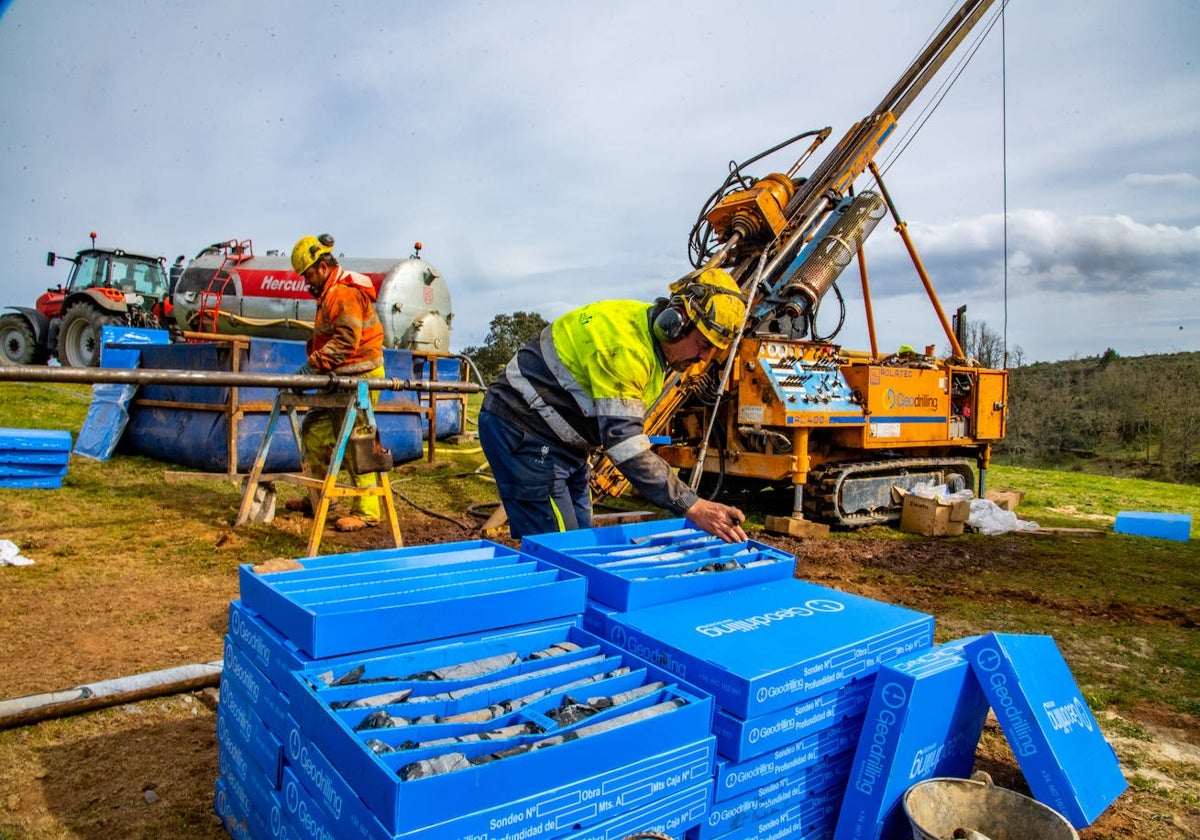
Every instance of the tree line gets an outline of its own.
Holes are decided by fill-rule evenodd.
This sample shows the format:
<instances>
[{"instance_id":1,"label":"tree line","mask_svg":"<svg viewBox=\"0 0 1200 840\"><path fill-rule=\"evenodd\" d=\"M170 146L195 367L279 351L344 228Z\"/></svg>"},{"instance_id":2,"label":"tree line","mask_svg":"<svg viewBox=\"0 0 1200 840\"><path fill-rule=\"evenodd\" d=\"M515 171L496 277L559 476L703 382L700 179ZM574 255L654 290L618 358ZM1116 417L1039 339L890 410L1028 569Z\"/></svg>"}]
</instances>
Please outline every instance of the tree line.
<instances>
[{"instance_id":1,"label":"tree line","mask_svg":"<svg viewBox=\"0 0 1200 840\"><path fill-rule=\"evenodd\" d=\"M1123 358L1110 348L1099 356L1051 363L1037 363L1010 369L1007 432L1005 440L995 448L998 456L1016 463L1052 467L1081 459L1097 461L1106 472L1135 474L1148 478L1183 483L1200 483L1200 352L1182 353Z\"/></svg>"}]
</instances>

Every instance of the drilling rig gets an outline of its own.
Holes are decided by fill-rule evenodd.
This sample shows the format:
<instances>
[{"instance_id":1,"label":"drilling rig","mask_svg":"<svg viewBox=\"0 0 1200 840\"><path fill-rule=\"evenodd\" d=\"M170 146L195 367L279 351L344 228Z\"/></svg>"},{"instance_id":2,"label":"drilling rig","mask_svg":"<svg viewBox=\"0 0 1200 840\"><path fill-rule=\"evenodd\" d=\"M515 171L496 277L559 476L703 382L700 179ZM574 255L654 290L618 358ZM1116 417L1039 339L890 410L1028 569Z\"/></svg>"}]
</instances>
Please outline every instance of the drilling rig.
<instances>
[{"instance_id":1,"label":"drilling rig","mask_svg":"<svg viewBox=\"0 0 1200 840\"><path fill-rule=\"evenodd\" d=\"M951 491L971 488L982 496L992 445L1006 433L1007 371L982 367L964 354L961 338L945 313L874 160L908 108L975 27L987 17L994 0L968 0L953 13L875 109L852 127L808 176L801 175L832 132L829 128L806 132L737 166L702 210L689 242L689 259L696 269L720 267L730 272L748 299L747 322L726 353L669 378L666 389L647 412L646 433L662 443L655 449L705 496L736 490L773 490L791 499L790 515L767 516L767 529L802 536L899 519L901 493L921 483L946 484ZM933 346L882 355L877 347L869 284L862 256L863 241L886 216L892 219L951 347L948 357L938 359ZM817 309L844 269L857 258L871 350L847 350L832 341L840 327L824 337L817 332ZM789 171L752 178L741 169L772 152L808 140L807 145ZM592 465L593 493L619 496L628 485L602 453ZM875 183L856 193L855 182L866 174Z\"/></svg>"}]
</instances>

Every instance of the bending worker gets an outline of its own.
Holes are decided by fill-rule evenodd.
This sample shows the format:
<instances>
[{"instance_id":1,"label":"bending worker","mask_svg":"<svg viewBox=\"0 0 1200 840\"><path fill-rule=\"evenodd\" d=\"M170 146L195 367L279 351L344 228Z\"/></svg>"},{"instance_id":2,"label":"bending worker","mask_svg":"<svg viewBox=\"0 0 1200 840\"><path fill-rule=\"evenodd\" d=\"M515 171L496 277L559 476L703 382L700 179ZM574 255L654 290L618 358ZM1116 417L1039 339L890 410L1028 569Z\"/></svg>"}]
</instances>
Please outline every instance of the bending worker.
<instances>
[{"instance_id":1,"label":"bending worker","mask_svg":"<svg viewBox=\"0 0 1200 840\"><path fill-rule=\"evenodd\" d=\"M328 234L302 237L293 248L291 260L294 271L303 278L317 302L313 333L306 345L307 361L297 372L306 375L326 373L364 378L384 378L383 342L384 336L382 324L375 310L376 290L370 279L364 275L341 268L333 254L334 238ZM324 479L344 420L345 409L317 407L307 410L300 426L306 462L313 476ZM334 528L340 531L354 531L376 526L382 516L379 496L353 496L351 515L336 518ZM360 488L376 486L377 477L374 472L356 473L352 459L346 458L344 462L354 484ZM311 495L307 498L289 500L286 507L312 515L313 501ZM359 411L354 431L370 428L364 413ZM370 397L373 408L380 392L372 389Z\"/></svg>"},{"instance_id":2,"label":"bending worker","mask_svg":"<svg viewBox=\"0 0 1200 840\"><path fill-rule=\"evenodd\" d=\"M745 541L744 514L736 508L699 498L652 449L643 425L647 409L663 390L667 368L679 372L729 346L744 319L745 301L732 277L721 269L709 269L671 284L671 297L651 303L623 300L598 301L562 315L515 355L485 394L478 422L480 441L492 470L513 537L591 527L588 454L600 447L643 497L728 542Z\"/></svg>"}]
</instances>

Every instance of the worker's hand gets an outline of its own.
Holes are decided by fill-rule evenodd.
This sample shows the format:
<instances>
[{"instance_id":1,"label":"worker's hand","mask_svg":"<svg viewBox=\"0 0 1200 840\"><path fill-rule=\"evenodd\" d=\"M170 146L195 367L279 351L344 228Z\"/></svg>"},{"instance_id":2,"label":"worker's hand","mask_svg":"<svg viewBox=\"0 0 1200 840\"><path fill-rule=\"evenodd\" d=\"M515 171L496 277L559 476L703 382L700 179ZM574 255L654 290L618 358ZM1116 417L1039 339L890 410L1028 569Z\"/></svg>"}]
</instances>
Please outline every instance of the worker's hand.
<instances>
[{"instance_id":1,"label":"worker's hand","mask_svg":"<svg viewBox=\"0 0 1200 840\"><path fill-rule=\"evenodd\" d=\"M746 520L744 513L737 508L699 498L687 511L686 518L703 531L718 537L729 543L745 541L747 536L740 524Z\"/></svg>"}]
</instances>

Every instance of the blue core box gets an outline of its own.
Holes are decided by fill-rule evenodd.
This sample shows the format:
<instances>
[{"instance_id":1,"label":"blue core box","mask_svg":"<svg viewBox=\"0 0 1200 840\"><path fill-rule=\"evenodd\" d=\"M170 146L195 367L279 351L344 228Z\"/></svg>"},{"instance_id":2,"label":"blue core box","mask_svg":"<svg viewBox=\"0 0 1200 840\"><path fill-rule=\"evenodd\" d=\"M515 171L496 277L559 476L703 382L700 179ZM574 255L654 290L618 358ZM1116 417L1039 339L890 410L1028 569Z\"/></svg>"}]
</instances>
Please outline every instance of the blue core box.
<instances>
[{"instance_id":1,"label":"blue core box","mask_svg":"<svg viewBox=\"0 0 1200 840\"><path fill-rule=\"evenodd\" d=\"M259 615L308 656L321 658L429 641L581 614L586 601L586 583L581 577L487 540L308 558L294 563L294 570L260 573L247 564L240 567L240 588L242 604Z\"/></svg>"},{"instance_id":2,"label":"blue core box","mask_svg":"<svg viewBox=\"0 0 1200 840\"><path fill-rule=\"evenodd\" d=\"M642 523L618 525L524 537L521 550L588 579L588 599L621 611L625 611L695 597L719 591L793 577L795 556L753 540L729 544L700 530L683 518Z\"/></svg>"},{"instance_id":3,"label":"blue core box","mask_svg":"<svg viewBox=\"0 0 1200 840\"><path fill-rule=\"evenodd\" d=\"M881 664L932 646L934 619L929 615L800 580L790 579L690 599L673 604L671 609L651 608L603 616L604 634L610 641L712 695L721 710L746 720L791 707L873 675Z\"/></svg>"},{"instance_id":4,"label":"blue core box","mask_svg":"<svg viewBox=\"0 0 1200 840\"><path fill-rule=\"evenodd\" d=\"M297 726L287 738L288 756L324 756L329 767L296 778L316 798L336 785L338 802L361 803L391 836L428 839L560 837L599 826L678 795L675 805L654 819L682 828L700 822L712 795L715 743L710 733L713 701L679 685L670 675L573 626L518 634L483 641L398 652L362 660L358 665L294 673L297 686L291 710ZM354 833L332 829L332 837Z\"/></svg>"},{"instance_id":5,"label":"blue core box","mask_svg":"<svg viewBox=\"0 0 1200 840\"><path fill-rule=\"evenodd\" d=\"M1191 514L1179 514L1136 511L1119 511L1116 517L1113 528L1113 533L1119 533L1168 539L1184 542L1189 540L1192 521Z\"/></svg>"},{"instance_id":6,"label":"blue core box","mask_svg":"<svg viewBox=\"0 0 1200 840\"><path fill-rule=\"evenodd\" d=\"M1031 635L989 634L970 643L965 648L972 668L997 717L1035 798L1064 815L1077 830L1092 823L1128 786L1115 756L1052 637Z\"/></svg>"},{"instance_id":7,"label":"blue core box","mask_svg":"<svg viewBox=\"0 0 1200 840\"><path fill-rule=\"evenodd\" d=\"M27 429L0 428L0 487L13 488L59 489L62 485L62 479L67 474L71 449L71 435L68 431Z\"/></svg>"},{"instance_id":8,"label":"blue core box","mask_svg":"<svg viewBox=\"0 0 1200 840\"><path fill-rule=\"evenodd\" d=\"M849 775L848 784L833 840L895 840L912 837L910 824L899 802L909 786L932 777L968 777L974 765L975 752L990 705L967 661L965 648L976 636L942 645L882 666L878 672Z\"/></svg>"}]
</instances>

